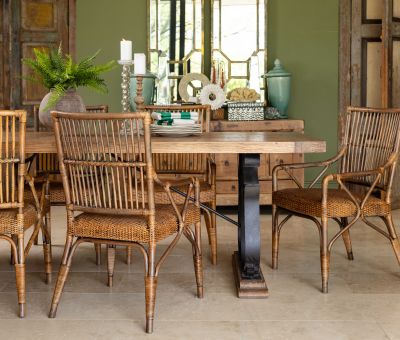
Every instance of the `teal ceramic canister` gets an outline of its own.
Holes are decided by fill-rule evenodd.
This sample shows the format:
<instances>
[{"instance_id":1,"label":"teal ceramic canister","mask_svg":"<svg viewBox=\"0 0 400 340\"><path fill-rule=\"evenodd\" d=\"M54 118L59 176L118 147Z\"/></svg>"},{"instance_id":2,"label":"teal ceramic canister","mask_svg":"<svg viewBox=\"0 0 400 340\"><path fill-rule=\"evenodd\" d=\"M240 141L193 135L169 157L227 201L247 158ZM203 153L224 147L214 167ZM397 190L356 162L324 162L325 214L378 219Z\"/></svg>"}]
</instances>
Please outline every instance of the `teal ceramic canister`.
<instances>
[{"instance_id":1,"label":"teal ceramic canister","mask_svg":"<svg viewBox=\"0 0 400 340\"><path fill-rule=\"evenodd\" d=\"M287 114L287 110L289 105L291 88L291 74L283 68L279 59L276 59L274 63L274 68L267 73L264 77L266 80L267 86L268 98L270 105L278 109L281 118L288 118Z\"/></svg>"},{"instance_id":2,"label":"teal ceramic canister","mask_svg":"<svg viewBox=\"0 0 400 340\"><path fill-rule=\"evenodd\" d=\"M148 71L147 71L145 75L143 75L143 89L144 105L150 105L154 103L155 85L155 83L156 75ZM130 91L131 98L130 99L131 107L132 111L136 111L136 106L135 101L137 85L136 79L136 75L132 74L131 76Z\"/></svg>"}]
</instances>

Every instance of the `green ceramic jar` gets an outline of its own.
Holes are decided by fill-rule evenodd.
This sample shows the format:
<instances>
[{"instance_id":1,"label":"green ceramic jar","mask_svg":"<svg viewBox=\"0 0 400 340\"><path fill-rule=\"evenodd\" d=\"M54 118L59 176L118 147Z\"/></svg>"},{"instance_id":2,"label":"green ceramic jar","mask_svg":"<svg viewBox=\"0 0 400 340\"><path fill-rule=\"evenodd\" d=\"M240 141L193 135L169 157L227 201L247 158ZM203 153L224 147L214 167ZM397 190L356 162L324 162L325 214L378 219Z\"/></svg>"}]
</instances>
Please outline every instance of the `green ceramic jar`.
<instances>
[{"instance_id":1,"label":"green ceramic jar","mask_svg":"<svg viewBox=\"0 0 400 340\"><path fill-rule=\"evenodd\" d=\"M281 118L288 118L287 111L289 104L291 88L291 74L284 69L281 64L279 59L276 59L274 63L274 68L267 73L264 77L266 80L266 84L268 100L271 106L277 108L280 114Z\"/></svg>"},{"instance_id":2,"label":"green ceramic jar","mask_svg":"<svg viewBox=\"0 0 400 340\"><path fill-rule=\"evenodd\" d=\"M144 105L150 105L154 103L155 85L155 83L156 75L148 71L147 71L145 75L143 75L143 89ZM136 96L136 87L137 89L136 75L132 74L131 76L130 91L131 97L130 95L131 107L132 111L136 111L136 105L134 100Z\"/></svg>"}]
</instances>

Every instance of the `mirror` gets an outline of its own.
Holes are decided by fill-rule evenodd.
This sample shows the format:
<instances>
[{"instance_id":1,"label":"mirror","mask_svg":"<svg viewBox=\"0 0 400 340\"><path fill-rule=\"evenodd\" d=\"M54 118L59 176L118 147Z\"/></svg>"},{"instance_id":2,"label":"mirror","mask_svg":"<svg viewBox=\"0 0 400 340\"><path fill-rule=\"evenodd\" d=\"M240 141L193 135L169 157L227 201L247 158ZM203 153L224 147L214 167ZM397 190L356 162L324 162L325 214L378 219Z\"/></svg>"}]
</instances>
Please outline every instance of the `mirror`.
<instances>
[{"instance_id":1,"label":"mirror","mask_svg":"<svg viewBox=\"0 0 400 340\"><path fill-rule=\"evenodd\" d=\"M169 59L169 75L172 101L180 100L178 93L179 82L183 75L190 73L205 73L204 65L208 65L206 77L213 78L213 70L209 75L209 65L216 65L219 70L223 69L224 77L227 91L240 87L249 86L260 89L262 99L264 99L264 83L260 77L254 79L254 68L259 69L256 73L260 76L266 72L266 32L267 0L212 0L206 4L211 13L211 18L204 18L205 9L204 0L148 0L148 58L150 71L157 74L161 54L165 53ZM211 42L211 55L204 55L204 41ZM211 24L211 34L204 35L204 22ZM199 92L196 83L191 91L194 95ZM258 82L259 86L253 86L254 82Z\"/></svg>"},{"instance_id":2,"label":"mirror","mask_svg":"<svg viewBox=\"0 0 400 340\"><path fill-rule=\"evenodd\" d=\"M266 18L267 0L212 0L212 53L211 60L213 64L223 68L225 72L227 92L235 88L248 86L250 75L254 70L254 61L258 68L258 72L259 76L263 75L266 71ZM260 89L264 88L263 80L259 77L258 81ZM260 91L263 98L264 91ZM252 68L249 66L253 64Z\"/></svg>"},{"instance_id":3,"label":"mirror","mask_svg":"<svg viewBox=\"0 0 400 340\"><path fill-rule=\"evenodd\" d=\"M159 58L163 52L168 56L169 62L169 74L171 90L171 101L179 100L178 93L178 84L183 75L193 72L198 73L204 73L203 42L203 23L204 11L203 0L148 0L149 25L148 28L148 55L150 71L156 74L158 73Z\"/></svg>"}]
</instances>

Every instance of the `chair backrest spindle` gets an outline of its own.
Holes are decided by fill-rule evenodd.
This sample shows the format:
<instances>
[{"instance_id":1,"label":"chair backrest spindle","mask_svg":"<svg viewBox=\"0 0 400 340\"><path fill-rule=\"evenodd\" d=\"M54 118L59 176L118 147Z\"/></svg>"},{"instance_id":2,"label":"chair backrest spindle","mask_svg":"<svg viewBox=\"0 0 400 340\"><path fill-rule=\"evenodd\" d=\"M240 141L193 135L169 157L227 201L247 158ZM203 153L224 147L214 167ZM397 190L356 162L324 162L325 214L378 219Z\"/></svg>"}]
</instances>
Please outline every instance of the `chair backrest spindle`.
<instances>
[{"instance_id":1,"label":"chair backrest spindle","mask_svg":"<svg viewBox=\"0 0 400 340\"><path fill-rule=\"evenodd\" d=\"M150 139L150 113L98 114L81 114L53 112L59 161L66 197L67 205L72 204L73 210L102 213L117 214L147 215L154 211L154 201L149 194L148 199L146 193L151 191L153 176Z\"/></svg>"},{"instance_id":2,"label":"chair backrest spindle","mask_svg":"<svg viewBox=\"0 0 400 340\"><path fill-rule=\"evenodd\" d=\"M20 208L22 214L23 202L23 198L25 175L25 144L26 122L26 112L21 110L17 111L8 111L0 110L0 197L0 209L3 208L7 209L12 208Z\"/></svg>"},{"instance_id":3,"label":"chair backrest spindle","mask_svg":"<svg viewBox=\"0 0 400 340\"><path fill-rule=\"evenodd\" d=\"M348 149L342 160L340 166L340 172L356 172L373 170L388 164L392 156L397 155L399 151L400 135L400 110L396 109L386 109L356 108L350 107L347 112L345 130L342 146ZM378 188L384 191L390 191L392 184L396 162L385 170L385 174L378 186ZM370 176L359 178L358 183L367 185L371 184L374 179Z\"/></svg>"},{"instance_id":4,"label":"chair backrest spindle","mask_svg":"<svg viewBox=\"0 0 400 340\"><path fill-rule=\"evenodd\" d=\"M157 173L160 174L192 174L205 175L207 172L207 155L201 154L190 153L186 154L153 154L153 163ZM201 124L203 132L209 132L210 128L210 120L211 110L210 106L204 105L185 105L181 106L173 105L169 106L165 105L150 105L143 108L150 113L157 112L177 112L181 111L198 112L199 118L199 123Z\"/></svg>"}]
</instances>

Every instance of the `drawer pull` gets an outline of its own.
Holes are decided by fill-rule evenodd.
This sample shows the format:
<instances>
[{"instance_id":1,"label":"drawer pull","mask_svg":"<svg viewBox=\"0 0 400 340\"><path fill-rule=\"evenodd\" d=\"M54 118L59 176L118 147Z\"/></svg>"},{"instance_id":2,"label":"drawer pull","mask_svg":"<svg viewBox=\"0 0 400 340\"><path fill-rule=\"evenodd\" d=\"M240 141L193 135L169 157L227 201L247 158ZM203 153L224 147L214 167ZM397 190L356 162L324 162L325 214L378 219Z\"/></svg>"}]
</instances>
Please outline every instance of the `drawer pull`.
<instances>
[{"instance_id":1,"label":"drawer pull","mask_svg":"<svg viewBox=\"0 0 400 340\"><path fill-rule=\"evenodd\" d=\"M230 165L229 161L226 160L224 163L225 166L229 166Z\"/></svg>"}]
</instances>

